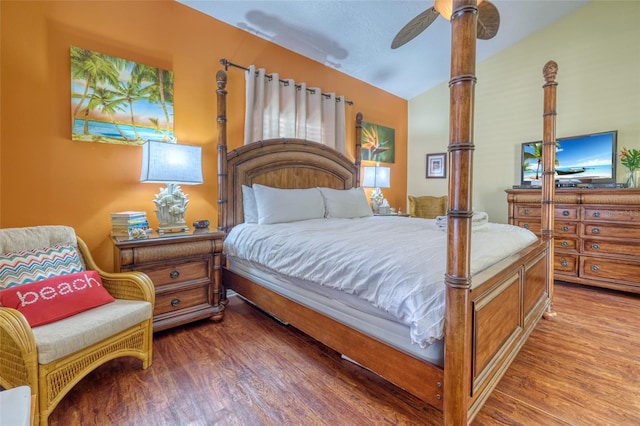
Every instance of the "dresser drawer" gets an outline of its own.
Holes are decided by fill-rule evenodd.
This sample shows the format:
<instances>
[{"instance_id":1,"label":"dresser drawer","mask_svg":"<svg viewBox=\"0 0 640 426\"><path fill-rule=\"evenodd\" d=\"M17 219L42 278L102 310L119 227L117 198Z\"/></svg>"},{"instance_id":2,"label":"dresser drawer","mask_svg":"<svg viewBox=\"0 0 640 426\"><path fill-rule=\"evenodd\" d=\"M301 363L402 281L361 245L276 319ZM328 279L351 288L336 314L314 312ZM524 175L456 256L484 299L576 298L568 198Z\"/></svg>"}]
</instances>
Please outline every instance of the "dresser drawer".
<instances>
[{"instance_id":1,"label":"dresser drawer","mask_svg":"<svg viewBox=\"0 0 640 426\"><path fill-rule=\"evenodd\" d=\"M620 282L640 286L637 279L640 275L640 263L639 261L592 257L590 256L581 256L580 261L580 273L582 277L589 279L594 279L613 282L615 283Z\"/></svg>"},{"instance_id":2,"label":"dresser drawer","mask_svg":"<svg viewBox=\"0 0 640 426\"><path fill-rule=\"evenodd\" d=\"M554 257L554 271L566 275L577 276L578 270L578 256L569 254L561 253L556 253Z\"/></svg>"},{"instance_id":3,"label":"dresser drawer","mask_svg":"<svg viewBox=\"0 0 640 426\"><path fill-rule=\"evenodd\" d=\"M568 219L577 220L579 215L579 210L577 206L555 206L554 211L554 217L557 219Z\"/></svg>"},{"instance_id":4,"label":"dresser drawer","mask_svg":"<svg viewBox=\"0 0 640 426\"><path fill-rule=\"evenodd\" d=\"M599 208L595 206L584 207L584 221L608 221L640 224L640 209L626 208Z\"/></svg>"},{"instance_id":5,"label":"dresser drawer","mask_svg":"<svg viewBox=\"0 0 640 426\"><path fill-rule=\"evenodd\" d=\"M557 236L561 236L566 234L571 235L576 235L578 230L578 222L564 222L555 220L554 225L554 231Z\"/></svg>"},{"instance_id":6,"label":"dresser drawer","mask_svg":"<svg viewBox=\"0 0 640 426\"><path fill-rule=\"evenodd\" d=\"M628 226L620 224L615 224L609 223L605 224L589 223L584 223L583 228L582 237L611 237L627 239L640 239L640 228L637 226Z\"/></svg>"},{"instance_id":7,"label":"dresser drawer","mask_svg":"<svg viewBox=\"0 0 640 426\"><path fill-rule=\"evenodd\" d=\"M136 270L146 273L151 279L156 287L171 284L200 279L207 279L209 276L209 263L208 259L200 259L196 260L173 264L143 265L136 268Z\"/></svg>"},{"instance_id":8,"label":"dresser drawer","mask_svg":"<svg viewBox=\"0 0 640 426\"><path fill-rule=\"evenodd\" d=\"M583 245L582 253L597 255L600 254L607 254L629 256L636 256L640 261L640 242L637 243L625 241L615 241L591 239L585 239Z\"/></svg>"},{"instance_id":9,"label":"dresser drawer","mask_svg":"<svg viewBox=\"0 0 640 426\"><path fill-rule=\"evenodd\" d=\"M539 219L538 221L532 220L515 220L515 225L529 230L538 235L540 235L541 229L541 225Z\"/></svg>"},{"instance_id":10,"label":"dresser drawer","mask_svg":"<svg viewBox=\"0 0 640 426\"><path fill-rule=\"evenodd\" d=\"M556 237L554 240L554 246L556 249L569 250L577 250L578 248L578 240L574 238L568 238Z\"/></svg>"},{"instance_id":11,"label":"dresser drawer","mask_svg":"<svg viewBox=\"0 0 640 426\"><path fill-rule=\"evenodd\" d=\"M207 304L209 303L208 292L208 283L203 283L203 284L187 289L182 289L179 291L163 293L159 293L156 295L156 299L154 311L154 316L170 312L181 310L195 306Z\"/></svg>"},{"instance_id":12,"label":"dresser drawer","mask_svg":"<svg viewBox=\"0 0 640 426\"><path fill-rule=\"evenodd\" d=\"M515 211L515 218L541 218L541 205L517 205Z\"/></svg>"}]
</instances>

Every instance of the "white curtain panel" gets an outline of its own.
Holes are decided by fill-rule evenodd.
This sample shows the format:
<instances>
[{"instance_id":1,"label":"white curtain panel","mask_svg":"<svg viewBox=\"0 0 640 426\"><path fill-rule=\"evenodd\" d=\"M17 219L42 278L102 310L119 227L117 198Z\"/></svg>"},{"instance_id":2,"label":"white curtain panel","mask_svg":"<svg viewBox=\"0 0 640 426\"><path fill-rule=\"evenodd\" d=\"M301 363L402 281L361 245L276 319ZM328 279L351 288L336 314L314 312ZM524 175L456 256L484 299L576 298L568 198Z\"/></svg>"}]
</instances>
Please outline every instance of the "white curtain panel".
<instances>
[{"instance_id":1,"label":"white curtain panel","mask_svg":"<svg viewBox=\"0 0 640 426\"><path fill-rule=\"evenodd\" d=\"M345 134L345 99L332 93L323 95L322 90L315 87L308 90L305 83L296 84L292 79L281 81L278 74L272 72L268 78L264 69L257 69L251 64L246 74L245 144L265 139L278 138L300 138L322 143L344 154L346 149Z\"/></svg>"}]
</instances>

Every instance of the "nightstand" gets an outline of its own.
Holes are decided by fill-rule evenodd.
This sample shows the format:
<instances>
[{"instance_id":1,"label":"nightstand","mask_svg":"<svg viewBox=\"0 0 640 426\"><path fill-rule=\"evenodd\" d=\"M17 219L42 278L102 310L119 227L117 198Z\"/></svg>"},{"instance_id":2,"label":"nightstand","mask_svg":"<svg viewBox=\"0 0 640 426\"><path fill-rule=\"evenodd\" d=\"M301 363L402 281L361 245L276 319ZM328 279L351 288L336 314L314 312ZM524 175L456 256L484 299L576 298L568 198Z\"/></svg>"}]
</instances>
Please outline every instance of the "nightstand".
<instances>
[{"instance_id":1,"label":"nightstand","mask_svg":"<svg viewBox=\"0 0 640 426\"><path fill-rule=\"evenodd\" d=\"M208 317L216 322L222 320L225 306L221 269L224 260L222 255L224 233L198 230L187 233L152 235L145 239L128 239L113 237L114 245L114 270L118 272L131 271L145 272L153 281L156 291L156 297L153 317L154 332Z\"/></svg>"}]
</instances>

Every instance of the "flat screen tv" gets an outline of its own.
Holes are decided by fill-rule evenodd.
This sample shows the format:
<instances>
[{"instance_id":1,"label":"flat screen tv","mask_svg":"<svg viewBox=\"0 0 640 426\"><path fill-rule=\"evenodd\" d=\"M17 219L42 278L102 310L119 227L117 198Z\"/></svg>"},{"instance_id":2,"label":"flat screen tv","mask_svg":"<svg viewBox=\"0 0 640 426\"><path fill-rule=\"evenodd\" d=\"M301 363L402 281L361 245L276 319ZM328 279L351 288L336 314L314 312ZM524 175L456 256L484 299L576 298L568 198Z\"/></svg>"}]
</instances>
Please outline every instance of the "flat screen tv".
<instances>
[{"instance_id":1,"label":"flat screen tv","mask_svg":"<svg viewBox=\"0 0 640 426\"><path fill-rule=\"evenodd\" d=\"M570 186L581 184L615 184L616 180L617 150L617 130L563 138L557 138L556 153L555 177L558 184ZM542 141L522 143L521 156L521 185L541 186L542 161Z\"/></svg>"}]
</instances>

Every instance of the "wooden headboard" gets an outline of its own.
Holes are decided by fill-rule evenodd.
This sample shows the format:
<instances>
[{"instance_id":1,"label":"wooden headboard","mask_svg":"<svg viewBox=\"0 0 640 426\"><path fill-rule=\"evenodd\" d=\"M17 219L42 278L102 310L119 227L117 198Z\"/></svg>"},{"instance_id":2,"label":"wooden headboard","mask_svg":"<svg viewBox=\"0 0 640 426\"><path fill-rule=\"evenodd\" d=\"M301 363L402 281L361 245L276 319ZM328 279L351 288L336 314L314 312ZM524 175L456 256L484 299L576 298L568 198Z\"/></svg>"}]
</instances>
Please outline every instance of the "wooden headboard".
<instances>
[{"instance_id":1,"label":"wooden headboard","mask_svg":"<svg viewBox=\"0 0 640 426\"><path fill-rule=\"evenodd\" d=\"M289 139L283 138L258 141L227 152L226 135L226 89L227 77L225 71L220 70L217 74L218 123L219 137L218 145L219 195L219 212L218 229L226 233L234 226L244 221L242 203L242 185L260 184L278 188L295 188L328 187L338 189L348 189L359 186L362 114L358 113L356 127L356 161L352 161L342 154L326 145L301 139Z\"/></svg>"}]
</instances>

